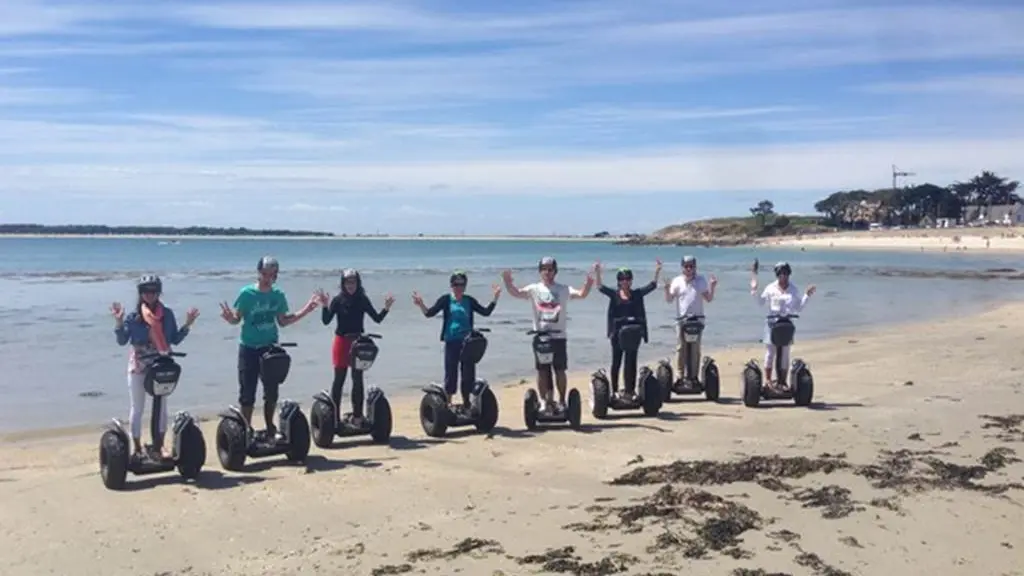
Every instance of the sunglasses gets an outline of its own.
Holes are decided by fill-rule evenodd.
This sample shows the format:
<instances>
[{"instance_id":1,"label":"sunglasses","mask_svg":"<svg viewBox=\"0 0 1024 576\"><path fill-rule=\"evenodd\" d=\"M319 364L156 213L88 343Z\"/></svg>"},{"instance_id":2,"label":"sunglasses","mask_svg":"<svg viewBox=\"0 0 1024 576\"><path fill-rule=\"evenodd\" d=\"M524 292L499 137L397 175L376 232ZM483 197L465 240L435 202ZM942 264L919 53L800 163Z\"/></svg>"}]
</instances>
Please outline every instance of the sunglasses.
<instances>
[{"instance_id":1,"label":"sunglasses","mask_svg":"<svg viewBox=\"0 0 1024 576\"><path fill-rule=\"evenodd\" d=\"M457 283L453 283L450 285L454 288L464 288L466 287L466 283L462 282L455 282Z\"/></svg>"},{"instance_id":2,"label":"sunglasses","mask_svg":"<svg viewBox=\"0 0 1024 576\"><path fill-rule=\"evenodd\" d=\"M145 289L140 292L140 293L144 295L159 295L160 291L159 290L149 289Z\"/></svg>"}]
</instances>

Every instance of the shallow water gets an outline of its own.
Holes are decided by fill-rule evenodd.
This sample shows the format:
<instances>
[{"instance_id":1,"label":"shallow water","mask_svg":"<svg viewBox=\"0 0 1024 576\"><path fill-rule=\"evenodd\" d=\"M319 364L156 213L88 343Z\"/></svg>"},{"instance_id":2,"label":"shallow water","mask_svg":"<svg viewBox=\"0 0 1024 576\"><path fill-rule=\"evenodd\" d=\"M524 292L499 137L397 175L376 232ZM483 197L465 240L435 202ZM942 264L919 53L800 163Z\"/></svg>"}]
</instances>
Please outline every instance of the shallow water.
<instances>
[{"instance_id":1,"label":"shallow water","mask_svg":"<svg viewBox=\"0 0 1024 576\"><path fill-rule=\"evenodd\" d=\"M427 321L411 303L410 292L418 289L429 301L447 290L447 278L454 267L468 271L471 293L486 302L502 268L514 269L518 285L534 281L536 260L547 253L558 257L563 282L581 286L588 267L599 258L608 269L605 280L614 282L614 268L631 265L640 284L652 277L655 257L665 260L664 279L678 273L679 258L685 253L697 255L701 272L719 276L717 300L707 306L706 352L725 346L755 344L761 336L762 314L748 293L750 260L757 255L762 263L762 284L770 281L770 265L781 258L792 262L798 286L815 283L819 289L799 321L797 339L835 334L882 324L926 319L939 315L968 313L998 301L1015 298L1023 284L1011 280L927 277L928 273L1015 268L1017 256L982 254L807 251L766 248L707 248L639 247L575 242L346 240L184 240L176 246L143 239L0 239L0 360L0 392L5 397L0 412L0 432L101 423L109 417L126 417L128 403L125 376L128 349L115 346L109 307L112 300L134 305L134 278L145 271L165 277L165 301L182 317L189 306L199 307L204 315L178 351L186 352L182 383L169 401L172 408L207 414L236 401L236 328L219 319L217 302L233 300L239 288L254 278L254 265L262 254L274 254L283 264L279 284L296 310L318 286L336 293L340 268L357 267L376 306L382 306L384 293L393 291L398 301L381 327L368 320L368 330L382 334L381 353L366 379L393 394L441 378L440 317ZM494 383L531 376L532 356L525 331L531 327L528 303L503 295L492 318L478 320L479 325L491 327L490 345L478 373ZM292 371L281 393L307 406L311 395L331 382L330 349L333 327L322 326L318 310L296 325L283 329L283 339L294 342ZM570 370L595 368L608 358L608 343L603 334L607 299L595 291L588 299L570 303ZM641 358L665 355L674 347L671 325L674 308L657 293L650 296L647 307L653 335Z\"/></svg>"}]
</instances>

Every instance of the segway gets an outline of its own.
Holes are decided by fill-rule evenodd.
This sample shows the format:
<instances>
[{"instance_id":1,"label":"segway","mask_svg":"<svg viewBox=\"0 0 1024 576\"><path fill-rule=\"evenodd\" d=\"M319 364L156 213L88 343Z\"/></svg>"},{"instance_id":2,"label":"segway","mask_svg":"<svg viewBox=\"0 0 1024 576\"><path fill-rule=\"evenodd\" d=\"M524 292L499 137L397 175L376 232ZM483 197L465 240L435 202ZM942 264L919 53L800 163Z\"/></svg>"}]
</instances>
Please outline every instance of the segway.
<instances>
[{"instance_id":1,"label":"segway","mask_svg":"<svg viewBox=\"0 0 1024 576\"><path fill-rule=\"evenodd\" d=\"M663 404L661 386L648 367L644 366L638 371L638 389L632 394L624 390L612 390L608 377L603 368L593 373L591 379L591 411L594 418L605 419L609 410L633 410L642 408L645 416L653 417L658 414ZM626 353L633 353L639 349L644 334L644 322L634 317L616 319L615 330L620 348Z\"/></svg>"},{"instance_id":2,"label":"segway","mask_svg":"<svg viewBox=\"0 0 1024 576\"><path fill-rule=\"evenodd\" d=\"M770 400L793 400L797 406L809 406L813 397L813 377L809 368L801 358L793 359L788 374L783 364L782 347L791 345L794 339L795 329L792 319L798 318L798 315L768 315L770 340L775 349L775 372L777 380L776 385L763 386L763 377L762 372L756 360L752 359L746 363L743 372L743 402L748 407L757 407L761 399Z\"/></svg>"},{"instance_id":3,"label":"segway","mask_svg":"<svg viewBox=\"0 0 1024 576\"><path fill-rule=\"evenodd\" d=\"M321 448L331 447L334 436L347 437L369 435L375 443L384 444L389 442L393 425L391 407L383 391L379 387L369 386L367 392L363 418L357 421L351 412L343 414L339 420L340 407L335 405L332 396L324 389L313 396L314 400L311 410L312 438L314 443ZM365 372L372 367L379 353L379 348L373 340L382 338L380 334L362 333L355 338L350 350L350 365L353 369ZM353 333L345 338L357 336Z\"/></svg>"},{"instance_id":4,"label":"segway","mask_svg":"<svg viewBox=\"0 0 1024 576\"><path fill-rule=\"evenodd\" d=\"M169 356L154 354L141 355L139 361L153 360L145 373L144 390L152 397L151 422L152 445L146 445L142 454L130 454L131 438L127 425L116 419L106 426L100 442L99 455L101 478L107 489L120 490L125 487L127 471L139 476L167 472L176 468L184 479L196 479L205 463L206 447L202 433L194 418L186 411L177 411L172 424L172 455L164 459L156 445L159 431L159 421L164 399L175 391L181 375L181 366L170 357L186 357L185 353L172 352Z\"/></svg>"},{"instance_id":5,"label":"segway","mask_svg":"<svg viewBox=\"0 0 1024 576\"><path fill-rule=\"evenodd\" d=\"M310 437L309 424L297 402L287 399L280 402L277 434L270 438L265 431L257 431L247 424L240 410L233 405L218 414L221 419L217 431L217 451L222 467L230 471L241 471L247 458L262 458L284 454L290 462L304 461L310 449ZM279 343L269 347L260 357L260 378L263 383L281 384L286 380L292 360L284 348L295 347L296 343Z\"/></svg>"},{"instance_id":6,"label":"segway","mask_svg":"<svg viewBox=\"0 0 1024 576\"><path fill-rule=\"evenodd\" d=\"M685 361L684 374L680 374L678 379L673 380L673 371L670 361L660 360L656 372L656 377L662 387L663 400L668 401L673 393L680 395L691 395L703 393L708 401L717 402L720 396L720 379L717 364L710 356L700 357L699 346L705 326L705 315L690 315L677 318L676 322L682 338L683 354Z\"/></svg>"},{"instance_id":7,"label":"segway","mask_svg":"<svg viewBox=\"0 0 1024 576\"><path fill-rule=\"evenodd\" d=\"M444 436L449 427L475 426L478 432L488 433L495 427L500 412L497 399L486 380L477 378L474 383L469 405L450 403L443 385L433 382L421 389L425 392L420 405L420 419L423 429L428 436L440 438ZM461 362L476 365L482 360L487 348L487 340L483 333L491 331L487 328L480 328L472 331L465 339L461 354Z\"/></svg>"},{"instance_id":8,"label":"segway","mask_svg":"<svg viewBox=\"0 0 1024 576\"><path fill-rule=\"evenodd\" d=\"M569 389L565 409L557 405L550 406L542 411L539 394L536 389L531 388L526 391L524 399L524 420L528 430L535 430L538 424L554 424L567 422L572 429L579 429L581 423L582 409L580 393L576 388ZM542 366L548 366L552 364L554 355L551 335L561 331L537 330L530 330L526 334L534 337L532 343L534 353L537 363ZM551 387L555 388L554 374L552 374Z\"/></svg>"}]
</instances>

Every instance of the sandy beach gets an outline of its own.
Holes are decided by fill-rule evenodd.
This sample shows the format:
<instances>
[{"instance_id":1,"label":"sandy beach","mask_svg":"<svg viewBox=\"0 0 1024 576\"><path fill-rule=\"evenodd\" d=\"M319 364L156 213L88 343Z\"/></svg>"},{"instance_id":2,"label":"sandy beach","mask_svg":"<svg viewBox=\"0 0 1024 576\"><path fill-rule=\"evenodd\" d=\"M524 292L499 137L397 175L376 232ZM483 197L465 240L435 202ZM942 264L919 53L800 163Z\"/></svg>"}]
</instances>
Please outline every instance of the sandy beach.
<instances>
[{"instance_id":1,"label":"sandy beach","mask_svg":"<svg viewBox=\"0 0 1024 576\"><path fill-rule=\"evenodd\" d=\"M915 251L975 252L1024 252L1024 228L1014 227L891 230L844 232L832 234L812 235L765 242L766 245L820 249L825 248L848 249Z\"/></svg>"},{"instance_id":2,"label":"sandy beach","mask_svg":"<svg viewBox=\"0 0 1024 576\"><path fill-rule=\"evenodd\" d=\"M213 450L214 421L204 424L209 450L205 472L197 485L184 484L175 474L129 478L130 491L107 492L97 474L98 429L70 436L8 439L0 446L0 539L7 575L287 574L664 575L1023 574L1024 466L1013 457L1024 441L1020 344L1024 305L1012 303L975 316L818 341L798 341L797 355L808 360L816 376L816 403L810 410L782 402L775 408L747 409L733 399L717 405L687 400L667 405L660 418L617 416L603 423L585 415L585 430L524 431L521 414L522 384L500 387L500 426L492 437L456 432L444 440L425 440L417 419L417 399L394 399L396 426L391 448L340 439L332 450L313 449L305 465L287 465L281 457L250 461L246 473L223 473ZM723 396L737 397L741 364L759 349L712 350L723 372ZM577 373L572 384L584 388L587 373Z\"/></svg>"}]
</instances>

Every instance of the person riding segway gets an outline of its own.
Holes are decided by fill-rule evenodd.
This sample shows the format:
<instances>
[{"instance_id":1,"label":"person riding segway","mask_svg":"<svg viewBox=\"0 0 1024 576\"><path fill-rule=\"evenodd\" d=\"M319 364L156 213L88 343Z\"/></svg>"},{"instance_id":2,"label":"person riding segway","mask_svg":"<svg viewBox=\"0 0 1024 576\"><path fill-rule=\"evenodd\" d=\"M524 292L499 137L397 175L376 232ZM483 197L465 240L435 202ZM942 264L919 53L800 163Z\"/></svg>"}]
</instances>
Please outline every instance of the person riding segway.
<instances>
[{"instance_id":1,"label":"person riding segway","mask_svg":"<svg viewBox=\"0 0 1024 576\"><path fill-rule=\"evenodd\" d=\"M709 401L718 401L720 387L718 369L713 359L705 357L701 363L701 344L705 327L704 304L713 302L718 281L714 274L708 279L697 273L697 259L691 255L686 255L681 260L682 273L664 285L666 302L675 302L676 312L676 344L675 367L678 377L673 379L673 366L666 360L660 361L656 369L656 377L661 385L664 401L670 400L672 393L686 395L703 393Z\"/></svg>"},{"instance_id":2,"label":"person riding segway","mask_svg":"<svg viewBox=\"0 0 1024 576\"><path fill-rule=\"evenodd\" d=\"M316 292L298 313L290 313L285 295L275 284L279 274L279 264L275 258L266 255L257 263L258 281L243 287L233 305L221 302L221 317L231 325L241 324L238 355L239 408L232 406L221 412L216 441L219 459L225 470L241 471L247 456L257 458L285 454L289 461L303 461L308 454L310 444L309 423L296 402L288 400L281 401L279 419L280 429L274 426L273 419L279 396L279 387L286 381L292 360L285 349L297 344L279 342L278 326L286 327L302 319L316 308L320 300ZM257 386L263 384L265 430L256 431L251 422Z\"/></svg>"},{"instance_id":3,"label":"person riding segway","mask_svg":"<svg viewBox=\"0 0 1024 576\"><path fill-rule=\"evenodd\" d=\"M791 367L788 360L795 333L795 326L792 321L805 306L817 288L812 284L803 294L790 280L792 269L789 263L782 261L775 265L774 272L777 279L758 293L757 266L756 260L752 268L751 293L761 306L768 305L769 311L766 320L762 339L765 345L764 376L755 359L748 361L744 368L743 375L744 388L743 393L744 404L749 407L758 407L760 400L791 399L799 406L809 406L813 398L813 377L807 364L800 358L793 359ZM771 379L774 371L775 380Z\"/></svg>"},{"instance_id":4,"label":"person riding segway","mask_svg":"<svg viewBox=\"0 0 1024 576\"><path fill-rule=\"evenodd\" d=\"M608 410L631 410L642 408L646 416L656 416L662 407L662 395L659 384L647 366L640 369L640 386L638 391L637 384L638 351L641 343L648 341L648 331L644 297L656 289L661 270L661 261L657 260L654 279L649 283L636 289L632 288L633 274L629 268L619 268L616 274L617 285L614 289L604 285L601 279L601 267L599 263L595 266L596 281L600 292L609 298L607 317L607 336L611 342L612 358L610 379L603 369L596 370L591 379L591 411L594 417L602 419L607 417ZM621 393L618 386L620 366L624 358L623 389Z\"/></svg>"},{"instance_id":5,"label":"person riding segway","mask_svg":"<svg viewBox=\"0 0 1024 576\"><path fill-rule=\"evenodd\" d=\"M496 426L499 411L497 399L486 380L476 378L476 366L482 359L487 349L487 340L484 334L488 328L474 328L474 315L491 316L502 289L496 285L492 286L492 301L485 307L474 297L465 293L468 280L466 273L457 270L449 277L450 293L442 295L428 308L417 291L412 294L413 301L428 319L443 312L440 338L444 343L444 387L432 382L423 388L424 394L420 407L420 418L423 429L430 437L443 437L449 427L475 426L478 431L488 433ZM452 399L457 390L461 391L462 403L454 403Z\"/></svg>"}]
</instances>

